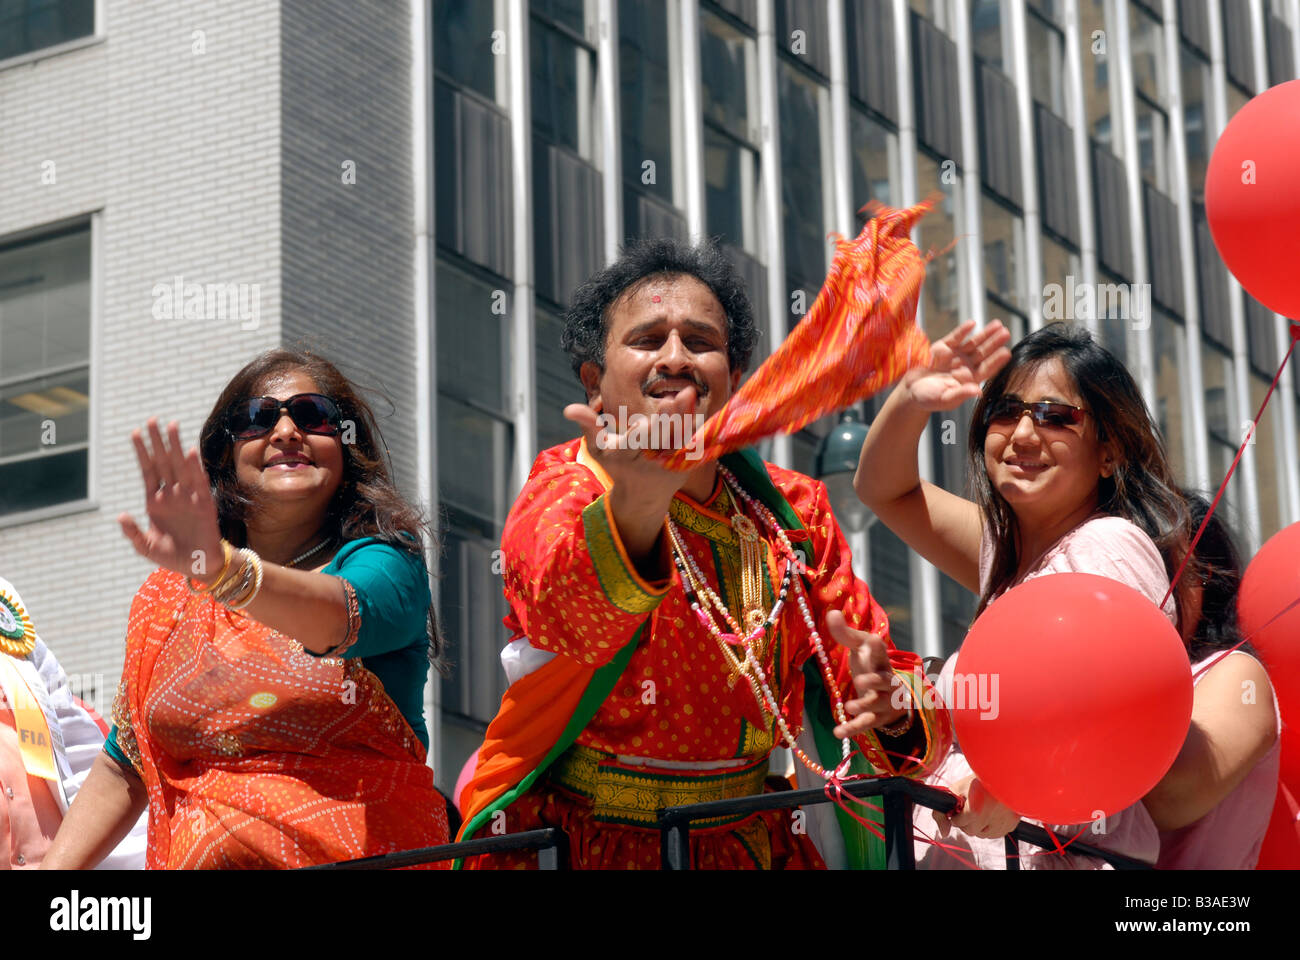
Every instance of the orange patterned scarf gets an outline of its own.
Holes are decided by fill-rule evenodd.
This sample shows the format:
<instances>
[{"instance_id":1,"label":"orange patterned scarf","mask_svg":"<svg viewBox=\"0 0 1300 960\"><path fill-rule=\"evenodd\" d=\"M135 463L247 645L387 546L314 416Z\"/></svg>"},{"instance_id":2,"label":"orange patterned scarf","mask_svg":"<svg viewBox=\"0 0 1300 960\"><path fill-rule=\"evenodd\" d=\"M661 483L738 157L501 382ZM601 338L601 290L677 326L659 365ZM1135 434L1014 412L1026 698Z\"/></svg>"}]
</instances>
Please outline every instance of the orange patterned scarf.
<instances>
[{"instance_id":1,"label":"orange patterned scarf","mask_svg":"<svg viewBox=\"0 0 1300 960\"><path fill-rule=\"evenodd\" d=\"M445 804L426 765L424 747L374 675L355 660L313 658L294 641L241 614L233 614L206 597L190 595L180 575L158 569L149 577L132 602L122 686L113 711L120 745L144 781L149 799L147 867L170 869L300 867L436 845L449 840Z\"/></svg>"},{"instance_id":2,"label":"orange patterned scarf","mask_svg":"<svg viewBox=\"0 0 1300 960\"><path fill-rule=\"evenodd\" d=\"M807 316L729 401L705 423L688 450L678 450L668 461L669 467L685 470L780 432L793 433L821 416L860 401L900 378L908 369L930 363L930 343L914 322L926 260L909 238L912 227L934 204L926 201L902 211L880 206L854 241L835 236L837 250L825 283Z\"/></svg>"}]
</instances>

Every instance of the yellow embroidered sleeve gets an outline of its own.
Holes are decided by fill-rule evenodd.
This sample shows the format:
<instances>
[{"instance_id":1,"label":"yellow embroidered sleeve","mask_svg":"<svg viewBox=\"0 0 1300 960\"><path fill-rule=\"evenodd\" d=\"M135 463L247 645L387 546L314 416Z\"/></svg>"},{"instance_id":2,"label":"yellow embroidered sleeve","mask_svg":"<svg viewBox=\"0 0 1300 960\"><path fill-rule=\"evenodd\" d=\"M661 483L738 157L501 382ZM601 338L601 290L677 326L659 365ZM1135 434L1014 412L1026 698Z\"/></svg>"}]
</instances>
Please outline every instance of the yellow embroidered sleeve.
<instances>
[{"instance_id":1,"label":"yellow embroidered sleeve","mask_svg":"<svg viewBox=\"0 0 1300 960\"><path fill-rule=\"evenodd\" d=\"M582 510L582 515L587 548L602 589L610 602L628 614L645 614L653 610L668 592L670 581L658 585L647 582L635 571L618 536L610 510L608 496L603 494Z\"/></svg>"}]
</instances>

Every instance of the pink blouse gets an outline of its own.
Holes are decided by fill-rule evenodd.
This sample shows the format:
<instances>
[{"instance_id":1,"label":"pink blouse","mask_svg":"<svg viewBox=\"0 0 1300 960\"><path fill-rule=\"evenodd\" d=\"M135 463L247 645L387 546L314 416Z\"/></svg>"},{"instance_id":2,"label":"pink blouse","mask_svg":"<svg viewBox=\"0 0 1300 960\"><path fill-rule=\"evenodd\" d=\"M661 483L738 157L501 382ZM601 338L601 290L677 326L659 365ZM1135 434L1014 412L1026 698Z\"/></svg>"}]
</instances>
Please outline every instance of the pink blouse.
<instances>
[{"instance_id":1,"label":"pink blouse","mask_svg":"<svg viewBox=\"0 0 1300 960\"><path fill-rule=\"evenodd\" d=\"M1063 572L1085 572L1113 578L1137 589L1158 605L1170 586L1162 558L1152 540L1135 525L1119 517L1099 516L1084 521L1051 546L1020 581ZM1048 825L1062 842L1085 830L1078 840L1154 864L1160 849L1159 833L1141 801L1095 824ZM915 823L920 832L950 847L949 851L918 840L915 846L918 869L1006 869L1008 856L1004 838L976 838L954 828L945 839L939 836L931 810L917 807ZM1050 855L1034 845L1018 842L1020 869L1112 869L1103 860L1075 854ZM944 788L973 772L956 744L928 782ZM982 542L979 569L981 590L987 585L992 563L992 542L986 535ZM956 654L945 663L937 686L942 696L950 697L957 658ZM1172 597L1162 609L1173 622L1176 614Z\"/></svg>"},{"instance_id":2,"label":"pink blouse","mask_svg":"<svg viewBox=\"0 0 1300 960\"><path fill-rule=\"evenodd\" d=\"M1278 735L1270 749L1232 792L1200 819L1184 827L1170 831L1160 831L1160 854L1156 866L1162 869L1253 869L1257 863L1277 792L1281 749L1281 718L1275 694L1273 699ZM1202 679L1201 669L1222 659L1222 654L1216 653L1195 664L1196 684ZM1240 650L1228 656L1250 656Z\"/></svg>"}]
</instances>

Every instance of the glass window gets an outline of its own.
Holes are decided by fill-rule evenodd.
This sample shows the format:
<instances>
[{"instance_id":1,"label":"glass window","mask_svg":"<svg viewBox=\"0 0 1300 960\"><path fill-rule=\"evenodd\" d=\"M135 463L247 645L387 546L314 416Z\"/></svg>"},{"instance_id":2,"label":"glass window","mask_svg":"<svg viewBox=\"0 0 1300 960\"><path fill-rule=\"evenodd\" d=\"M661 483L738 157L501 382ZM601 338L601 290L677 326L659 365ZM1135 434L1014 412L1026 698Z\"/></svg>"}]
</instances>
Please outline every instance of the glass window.
<instances>
[{"instance_id":1,"label":"glass window","mask_svg":"<svg viewBox=\"0 0 1300 960\"><path fill-rule=\"evenodd\" d=\"M700 18L701 56L701 73L705 119L741 139L752 142L757 138L750 126L750 118L758 113L753 100L756 90L754 41L713 13L703 11Z\"/></svg>"},{"instance_id":2,"label":"glass window","mask_svg":"<svg viewBox=\"0 0 1300 960\"><path fill-rule=\"evenodd\" d=\"M953 23L953 11L949 0L910 0L910 6L917 13L933 22L938 28L951 36Z\"/></svg>"},{"instance_id":3,"label":"glass window","mask_svg":"<svg viewBox=\"0 0 1300 960\"><path fill-rule=\"evenodd\" d=\"M1078 253L1046 234L1042 234L1043 298L1044 321L1049 322L1060 320L1083 322L1089 318L1076 316L1077 285L1081 283L1081 261Z\"/></svg>"},{"instance_id":4,"label":"glass window","mask_svg":"<svg viewBox=\"0 0 1300 960\"><path fill-rule=\"evenodd\" d=\"M436 315L438 355L438 410L439 478L441 499L475 517L485 536L496 536L508 505L506 494L511 468L510 452L513 434L509 419L508 372L510 359L508 287L497 288L441 261L437 262L436 291Z\"/></svg>"},{"instance_id":5,"label":"glass window","mask_svg":"<svg viewBox=\"0 0 1300 960\"><path fill-rule=\"evenodd\" d=\"M1231 82L1227 84L1227 121L1231 121L1232 117L1250 101L1251 95Z\"/></svg>"},{"instance_id":6,"label":"glass window","mask_svg":"<svg viewBox=\"0 0 1300 960\"><path fill-rule=\"evenodd\" d=\"M539 307L535 311L536 376L538 441L539 451L566 442L579 434L580 427L563 417L563 408L571 403L582 403L586 401L585 392L572 370L568 354L560 347L564 320L558 315Z\"/></svg>"},{"instance_id":7,"label":"glass window","mask_svg":"<svg viewBox=\"0 0 1300 960\"><path fill-rule=\"evenodd\" d=\"M440 498L446 503L468 513L489 536L498 536L509 507L507 489L512 457L513 429L511 424L440 391L437 404Z\"/></svg>"},{"instance_id":8,"label":"glass window","mask_svg":"<svg viewBox=\"0 0 1300 960\"><path fill-rule=\"evenodd\" d=\"M1244 437L1243 420L1235 398L1235 379L1232 358L1208 341L1202 341L1203 388L1205 392L1206 425L1209 449L1211 490L1206 492L1212 495L1225 476ZM1241 510L1243 502L1240 495L1241 475L1235 472L1218 509L1241 542L1245 542Z\"/></svg>"},{"instance_id":9,"label":"glass window","mask_svg":"<svg viewBox=\"0 0 1300 960\"><path fill-rule=\"evenodd\" d=\"M1134 85L1137 91L1143 94L1154 103L1161 105L1167 104L1167 86L1164 51L1163 28L1161 22L1145 9L1131 2L1128 4L1130 41Z\"/></svg>"},{"instance_id":10,"label":"glass window","mask_svg":"<svg viewBox=\"0 0 1300 960\"><path fill-rule=\"evenodd\" d=\"M1167 195L1171 193L1170 180L1169 122L1165 112L1151 105L1139 95L1135 101L1137 135L1140 169L1145 180Z\"/></svg>"},{"instance_id":11,"label":"glass window","mask_svg":"<svg viewBox=\"0 0 1300 960\"><path fill-rule=\"evenodd\" d=\"M491 100L497 100L497 78L501 57L493 54L495 23L494 3L480 0L435 0L433 26L435 69L465 88L471 89ZM499 35L495 40L505 43Z\"/></svg>"},{"instance_id":12,"label":"glass window","mask_svg":"<svg viewBox=\"0 0 1300 960\"><path fill-rule=\"evenodd\" d=\"M619 62L623 179L671 204L674 196L673 146L676 129L671 91L675 81L670 75L667 5L641 3L636 0L621 0L619 7Z\"/></svg>"},{"instance_id":13,"label":"glass window","mask_svg":"<svg viewBox=\"0 0 1300 960\"><path fill-rule=\"evenodd\" d=\"M510 357L509 327L508 323L511 287L503 281L498 288L439 262L437 268L436 289L438 373L438 389L506 416L508 409L506 390Z\"/></svg>"},{"instance_id":14,"label":"glass window","mask_svg":"<svg viewBox=\"0 0 1300 960\"><path fill-rule=\"evenodd\" d=\"M850 112L851 144L853 174L854 208L859 211L873 200L896 207L900 204L898 185L899 181L899 157L897 136L863 112L853 108ZM858 224L864 223L869 214L858 213Z\"/></svg>"},{"instance_id":15,"label":"glass window","mask_svg":"<svg viewBox=\"0 0 1300 960\"><path fill-rule=\"evenodd\" d=\"M922 306L924 327L928 336L934 340L957 328L969 313L969 303L964 285L965 263L952 242L965 231L960 199L961 177L959 170L951 160L937 161L922 151L917 158L918 171L917 186L918 196L924 198L938 193L942 200L918 224L918 247L922 252L933 251L936 255L927 266L926 278L922 288Z\"/></svg>"},{"instance_id":16,"label":"glass window","mask_svg":"<svg viewBox=\"0 0 1300 960\"><path fill-rule=\"evenodd\" d=\"M567 148L586 160L594 156L593 129L595 66L593 50L533 16L530 36L532 121L535 134L550 142Z\"/></svg>"},{"instance_id":17,"label":"glass window","mask_svg":"<svg viewBox=\"0 0 1300 960\"><path fill-rule=\"evenodd\" d=\"M1111 117L1120 115L1119 86L1109 82L1109 57L1113 52L1111 46L1114 31L1107 28L1107 0L1079 0L1080 36L1086 121L1089 135L1101 143L1116 148L1112 141L1116 139L1115 127Z\"/></svg>"},{"instance_id":18,"label":"glass window","mask_svg":"<svg viewBox=\"0 0 1300 960\"><path fill-rule=\"evenodd\" d=\"M9 0L0 3L0 60L53 46L93 34L95 19L95 0Z\"/></svg>"},{"instance_id":19,"label":"glass window","mask_svg":"<svg viewBox=\"0 0 1300 960\"><path fill-rule=\"evenodd\" d=\"M914 649L909 556L909 548L882 523L874 522L868 529L870 567L868 583L873 597L885 610L889 621L891 639L900 649Z\"/></svg>"},{"instance_id":20,"label":"glass window","mask_svg":"<svg viewBox=\"0 0 1300 960\"><path fill-rule=\"evenodd\" d=\"M782 187L785 266L792 295L797 289L805 292L805 310L810 307L824 279L828 261L829 243L827 239L827 193L831 178L826 168L828 156L828 122L829 92L826 87L811 80L789 63L781 62L779 70L780 124L782 169ZM802 315L791 315L791 325L796 324Z\"/></svg>"},{"instance_id":21,"label":"glass window","mask_svg":"<svg viewBox=\"0 0 1300 960\"><path fill-rule=\"evenodd\" d=\"M1191 475L1187 469L1189 448L1187 436L1194 419L1184 414L1193 408L1186 393L1187 353L1185 327L1172 315L1158 309L1154 311L1152 334L1155 357L1155 384L1157 400L1156 420L1165 443L1168 458L1177 479L1185 485Z\"/></svg>"},{"instance_id":22,"label":"glass window","mask_svg":"<svg viewBox=\"0 0 1300 960\"><path fill-rule=\"evenodd\" d=\"M530 0L530 11L562 26L580 37L586 37L586 3L582 0Z\"/></svg>"},{"instance_id":23,"label":"glass window","mask_svg":"<svg viewBox=\"0 0 1300 960\"><path fill-rule=\"evenodd\" d=\"M0 516L87 498L88 492L90 293L90 232L86 226L65 233L0 248Z\"/></svg>"},{"instance_id":24,"label":"glass window","mask_svg":"<svg viewBox=\"0 0 1300 960\"><path fill-rule=\"evenodd\" d=\"M1100 276L1099 286L1095 298L1095 309L1098 317L1099 343L1128 366L1131 373L1136 369L1130 361L1129 337L1133 323L1125 314L1127 285L1117 277L1103 272Z\"/></svg>"},{"instance_id":25,"label":"glass window","mask_svg":"<svg viewBox=\"0 0 1300 960\"><path fill-rule=\"evenodd\" d=\"M1010 41L1010 22L1007 0L971 0L971 38L975 56L1009 76L1014 72L1013 59Z\"/></svg>"},{"instance_id":26,"label":"glass window","mask_svg":"<svg viewBox=\"0 0 1300 960\"><path fill-rule=\"evenodd\" d=\"M1185 44L1180 44L1181 93L1183 104L1183 118L1187 160L1187 171L1189 191L1194 202L1203 202L1205 177L1210 153L1212 119L1212 76L1209 63Z\"/></svg>"},{"instance_id":27,"label":"glass window","mask_svg":"<svg viewBox=\"0 0 1300 960\"><path fill-rule=\"evenodd\" d=\"M757 248L758 155L755 151L712 127L706 125L704 141L707 222L709 235L721 235L725 241L752 253Z\"/></svg>"},{"instance_id":28,"label":"glass window","mask_svg":"<svg viewBox=\"0 0 1300 960\"><path fill-rule=\"evenodd\" d=\"M1278 417L1266 408L1265 414L1261 419L1253 439L1260 518L1261 543L1279 531L1282 525L1281 509L1285 471L1282 458L1283 454L1277 429ZM1253 416L1263 402L1271 381L1252 375L1250 379L1251 409L1242 418L1243 422Z\"/></svg>"},{"instance_id":29,"label":"glass window","mask_svg":"<svg viewBox=\"0 0 1300 960\"><path fill-rule=\"evenodd\" d=\"M984 283L987 290L1011 306L1021 310L1026 308L1023 273L1024 255L1024 227L1022 218L986 194L981 197L981 210L983 241Z\"/></svg>"},{"instance_id":30,"label":"glass window","mask_svg":"<svg viewBox=\"0 0 1300 960\"><path fill-rule=\"evenodd\" d=\"M702 88L704 112L704 153L707 229L710 235L721 235L727 242L757 258L761 253L761 232L758 227L759 191L759 152L756 145L757 132L751 128L751 118L757 117L755 40L711 12L702 11L700 19Z\"/></svg>"},{"instance_id":31,"label":"glass window","mask_svg":"<svg viewBox=\"0 0 1300 960\"><path fill-rule=\"evenodd\" d=\"M1065 81L1066 71L1064 34L1059 30L1032 13L1026 17L1026 24L1029 54L1030 89L1034 98L1063 119L1070 119L1070 107L1065 95Z\"/></svg>"}]
</instances>

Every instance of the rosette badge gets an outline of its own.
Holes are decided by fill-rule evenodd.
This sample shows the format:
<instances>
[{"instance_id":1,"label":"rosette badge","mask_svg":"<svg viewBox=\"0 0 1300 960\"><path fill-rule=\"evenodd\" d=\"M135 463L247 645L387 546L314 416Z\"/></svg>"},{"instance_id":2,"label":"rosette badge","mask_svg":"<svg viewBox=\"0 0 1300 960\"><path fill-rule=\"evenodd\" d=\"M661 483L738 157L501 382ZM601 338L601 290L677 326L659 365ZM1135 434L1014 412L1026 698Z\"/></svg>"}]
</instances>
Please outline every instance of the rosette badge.
<instances>
[{"instance_id":1,"label":"rosette badge","mask_svg":"<svg viewBox=\"0 0 1300 960\"><path fill-rule=\"evenodd\" d=\"M0 588L0 652L17 657L26 657L35 649L36 636L34 626L20 602L6 591Z\"/></svg>"}]
</instances>

